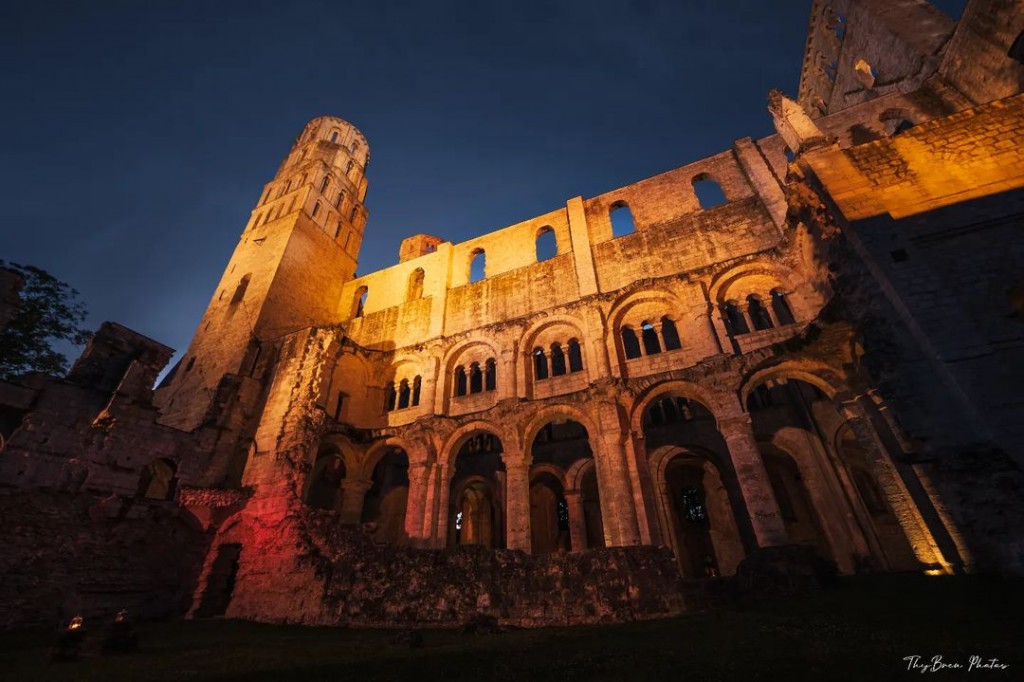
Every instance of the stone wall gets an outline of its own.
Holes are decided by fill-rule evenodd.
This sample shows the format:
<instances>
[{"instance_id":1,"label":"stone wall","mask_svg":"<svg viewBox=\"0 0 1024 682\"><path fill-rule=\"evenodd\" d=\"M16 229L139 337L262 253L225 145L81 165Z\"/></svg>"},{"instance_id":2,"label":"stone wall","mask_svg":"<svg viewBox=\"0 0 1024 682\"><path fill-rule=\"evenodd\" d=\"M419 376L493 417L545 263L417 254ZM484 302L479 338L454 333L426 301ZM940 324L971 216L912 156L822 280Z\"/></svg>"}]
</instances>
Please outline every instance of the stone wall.
<instances>
[{"instance_id":1,"label":"stone wall","mask_svg":"<svg viewBox=\"0 0 1024 682\"><path fill-rule=\"evenodd\" d=\"M264 621L368 627L454 627L484 614L508 625L532 627L627 621L677 615L685 610L683 587L673 554L665 548L631 547L537 556L518 551L466 546L442 550L424 550L374 543L372 526L342 527L338 513L300 508L272 523L269 516L245 515L235 523L229 521L216 542L242 544L235 593L226 616ZM213 559L209 559L202 580L207 582ZM198 609L206 583L201 582L196 603Z\"/></svg>"},{"instance_id":2,"label":"stone wall","mask_svg":"<svg viewBox=\"0 0 1024 682\"><path fill-rule=\"evenodd\" d=\"M136 619L178 617L187 609L197 573L207 549L209 538L184 511L171 502L140 502L119 496L99 497L87 494L0 491L0 517L5 522L0 554L0 628L35 626L52 627L76 614L84 614L86 621L107 619L123 607Z\"/></svg>"}]
</instances>

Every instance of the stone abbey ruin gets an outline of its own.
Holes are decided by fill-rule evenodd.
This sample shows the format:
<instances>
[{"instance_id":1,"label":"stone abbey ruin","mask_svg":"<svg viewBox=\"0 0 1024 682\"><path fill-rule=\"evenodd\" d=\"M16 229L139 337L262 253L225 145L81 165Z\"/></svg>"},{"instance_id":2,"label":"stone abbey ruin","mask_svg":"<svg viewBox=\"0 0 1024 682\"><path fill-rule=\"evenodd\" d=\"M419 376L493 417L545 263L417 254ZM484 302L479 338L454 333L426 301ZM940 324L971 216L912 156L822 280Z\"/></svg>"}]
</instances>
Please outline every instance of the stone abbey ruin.
<instances>
[{"instance_id":1,"label":"stone abbey ruin","mask_svg":"<svg viewBox=\"0 0 1024 682\"><path fill-rule=\"evenodd\" d=\"M140 617L222 616L277 622L406 627L461 624L480 615L524 627L648 618L686 612L699 585L735 575L759 555L814 556L844 574L871 572L1024 574L1024 12L1018 0L971 0L957 22L921 0L814 0L801 80L794 99L773 90L767 104L777 132L761 139L741 138L720 153L594 197L573 197L550 212L459 244L421 233L403 241L396 266L355 276L368 216L364 205L370 144L351 123L325 115L304 127L256 204L188 350L156 390L152 389L173 350L115 323L103 324L65 379L32 375L0 385L1 627L48 623L63 615L129 610ZM5 271L0 324L18 310L18 280Z\"/></svg>"}]
</instances>

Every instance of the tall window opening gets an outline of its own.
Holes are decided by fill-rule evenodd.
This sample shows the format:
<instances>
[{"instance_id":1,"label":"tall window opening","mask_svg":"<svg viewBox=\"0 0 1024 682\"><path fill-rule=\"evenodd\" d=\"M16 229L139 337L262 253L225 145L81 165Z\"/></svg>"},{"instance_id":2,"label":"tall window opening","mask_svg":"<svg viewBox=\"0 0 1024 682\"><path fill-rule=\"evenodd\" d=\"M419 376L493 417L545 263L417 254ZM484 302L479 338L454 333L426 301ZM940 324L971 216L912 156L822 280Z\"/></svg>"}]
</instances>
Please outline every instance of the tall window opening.
<instances>
[{"instance_id":1,"label":"tall window opening","mask_svg":"<svg viewBox=\"0 0 1024 682\"><path fill-rule=\"evenodd\" d=\"M568 343L569 371L572 373L582 371L583 367L581 348L579 342L575 339L570 339Z\"/></svg>"},{"instance_id":2,"label":"tall window opening","mask_svg":"<svg viewBox=\"0 0 1024 682\"><path fill-rule=\"evenodd\" d=\"M311 215L314 218L316 218L320 211L321 207L321 204L318 200L314 205Z\"/></svg>"},{"instance_id":3,"label":"tall window opening","mask_svg":"<svg viewBox=\"0 0 1024 682\"><path fill-rule=\"evenodd\" d=\"M251 274L245 274L240 280L230 302L231 306L237 304L243 300L245 294L251 278Z\"/></svg>"},{"instance_id":4,"label":"tall window opening","mask_svg":"<svg viewBox=\"0 0 1024 682\"><path fill-rule=\"evenodd\" d=\"M641 356L640 343L635 331L631 327L627 326L622 329L621 333L624 352L627 359L639 358Z\"/></svg>"},{"instance_id":5,"label":"tall window opening","mask_svg":"<svg viewBox=\"0 0 1024 682\"><path fill-rule=\"evenodd\" d=\"M404 409L410 407L411 391L408 380L403 379L400 383L398 395L398 409Z\"/></svg>"},{"instance_id":6,"label":"tall window opening","mask_svg":"<svg viewBox=\"0 0 1024 682\"><path fill-rule=\"evenodd\" d=\"M649 322L643 321L641 326L644 351L646 355L651 355L661 353L661 348L657 332Z\"/></svg>"},{"instance_id":7,"label":"tall window opening","mask_svg":"<svg viewBox=\"0 0 1024 682\"><path fill-rule=\"evenodd\" d=\"M455 372L455 396L458 397L466 395L467 391L467 378L465 368L461 365L456 367Z\"/></svg>"},{"instance_id":8,"label":"tall window opening","mask_svg":"<svg viewBox=\"0 0 1024 682\"><path fill-rule=\"evenodd\" d=\"M709 209L726 203L726 197L719 183L706 173L702 173L694 177L692 181L693 189L699 204L702 209Z\"/></svg>"},{"instance_id":9,"label":"tall window opening","mask_svg":"<svg viewBox=\"0 0 1024 682\"><path fill-rule=\"evenodd\" d=\"M470 373L470 393L480 393L483 389L483 375L479 363L474 362L471 366Z\"/></svg>"},{"instance_id":10,"label":"tall window opening","mask_svg":"<svg viewBox=\"0 0 1024 682\"><path fill-rule=\"evenodd\" d=\"M550 227L543 227L538 233L536 239L536 260L540 262L551 259L557 255L557 241L555 231Z\"/></svg>"},{"instance_id":11,"label":"tall window opening","mask_svg":"<svg viewBox=\"0 0 1024 682\"><path fill-rule=\"evenodd\" d=\"M560 376L566 374L566 365L565 356L560 344L555 342L551 347L551 376Z\"/></svg>"},{"instance_id":12,"label":"tall window opening","mask_svg":"<svg viewBox=\"0 0 1024 682\"><path fill-rule=\"evenodd\" d=\"M325 176L321 183L320 190L321 194L325 192L329 186L330 180L329 176Z\"/></svg>"},{"instance_id":13,"label":"tall window opening","mask_svg":"<svg viewBox=\"0 0 1024 682\"><path fill-rule=\"evenodd\" d=\"M470 267L470 275L469 279L470 283L482 281L486 276L486 257L483 249L476 249L471 256Z\"/></svg>"},{"instance_id":14,"label":"tall window opening","mask_svg":"<svg viewBox=\"0 0 1024 682\"><path fill-rule=\"evenodd\" d=\"M496 362L493 358L487 360L485 366L485 391L492 391L496 390Z\"/></svg>"},{"instance_id":15,"label":"tall window opening","mask_svg":"<svg viewBox=\"0 0 1024 682\"><path fill-rule=\"evenodd\" d=\"M611 221L613 237L621 237L635 232L635 223L629 206L625 202L621 201L613 204L611 207L609 216Z\"/></svg>"},{"instance_id":16,"label":"tall window opening","mask_svg":"<svg viewBox=\"0 0 1024 682\"><path fill-rule=\"evenodd\" d=\"M385 410L388 412L395 410L396 406L397 394L393 384L389 383L385 389Z\"/></svg>"},{"instance_id":17,"label":"tall window opening","mask_svg":"<svg viewBox=\"0 0 1024 682\"><path fill-rule=\"evenodd\" d=\"M534 349L533 353L535 376L536 380L543 380L548 378L548 369L547 358L542 348L538 347Z\"/></svg>"},{"instance_id":18,"label":"tall window opening","mask_svg":"<svg viewBox=\"0 0 1024 682\"><path fill-rule=\"evenodd\" d=\"M425 274L423 268L418 268L410 275L407 294L407 301L413 301L422 298L423 294L424 278Z\"/></svg>"},{"instance_id":19,"label":"tall window opening","mask_svg":"<svg viewBox=\"0 0 1024 682\"><path fill-rule=\"evenodd\" d=\"M786 325L795 323L795 319L789 306L785 293L776 289L771 295L771 304L776 319L780 325Z\"/></svg>"},{"instance_id":20,"label":"tall window opening","mask_svg":"<svg viewBox=\"0 0 1024 682\"><path fill-rule=\"evenodd\" d=\"M681 348L680 338L675 324L673 320L666 315L661 319L662 331L662 336L664 343L665 350L675 350Z\"/></svg>"},{"instance_id":21,"label":"tall window opening","mask_svg":"<svg viewBox=\"0 0 1024 682\"><path fill-rule=\"evenodd\" d=\"M353 309L353 317L356 318L363 316L365 305L368 295L368 288L364 286L357 290L354 298Z\"/></svg>"},{"instance_id":22,"label":"tall window opening","mask_svg":"<svg viewBox=\"0 0 1024 682\"><path fill-rule=\"evenodd\" d=\"M735 302L730 301L724 305L724 315L728 333L732 336L748 333L750 331L745 318Z\"/></svg>"},{"instance_id":23,"label":"tall window opening","mask_svg":"<svg viewBox=\"0 0 1024 682\"><path fill-rule=\"evenodd\" d=\"M770 316L761 299L756 295L753 294L747 297L748 307L748 315L756 330L764 330L772 328L773 326Z\"/></svg>"},{"instance_id":24,"label":"tall window opening","mask_svg":"<svg viewBox=\"0 0 1024 682\"><path fill-rule=\"evenodd\" d=\"M419 405L420 401L422 381L421 376L416 376L413 381L412 392L411 405L415 407Z\"/></svg>"}]
</instances>

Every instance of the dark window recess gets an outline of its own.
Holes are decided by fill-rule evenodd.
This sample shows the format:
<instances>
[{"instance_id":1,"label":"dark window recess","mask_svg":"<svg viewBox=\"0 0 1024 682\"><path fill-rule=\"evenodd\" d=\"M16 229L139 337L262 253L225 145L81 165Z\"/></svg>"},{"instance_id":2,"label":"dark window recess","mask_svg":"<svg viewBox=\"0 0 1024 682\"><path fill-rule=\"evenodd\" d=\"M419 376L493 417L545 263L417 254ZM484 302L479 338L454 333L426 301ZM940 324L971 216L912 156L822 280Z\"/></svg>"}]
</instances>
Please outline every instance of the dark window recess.
<instances>
[{"instance_id":1,"label":"dark window recess","mask_svg":"<svg viewBox=\"0 0 1024 682\"><path fill-rule=\"evenodd\" d=\"M907 251L903 249L897 249L890 252L890 255L893 261L898 263L902 262L906 262L909 258Z\"/></svg>"}]
</instances>

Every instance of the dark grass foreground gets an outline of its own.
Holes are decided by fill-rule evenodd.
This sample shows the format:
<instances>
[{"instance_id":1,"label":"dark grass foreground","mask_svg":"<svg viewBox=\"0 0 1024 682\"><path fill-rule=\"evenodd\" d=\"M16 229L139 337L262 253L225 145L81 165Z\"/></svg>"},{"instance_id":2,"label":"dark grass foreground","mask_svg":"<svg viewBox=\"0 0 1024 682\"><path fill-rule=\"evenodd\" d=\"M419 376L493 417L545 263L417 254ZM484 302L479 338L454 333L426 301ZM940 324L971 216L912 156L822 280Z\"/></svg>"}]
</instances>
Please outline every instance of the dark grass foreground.
<instances>
[{"instance_id":1,"label":"dark grass foreground","mask_svg":"<svg viewBox=\"0 0 1024 682\"><path fill-rule=\"evenodd\" d=\"M1024 581L977 578L931 578L910 575L843 579L837 587L795 598L776 598L681 618L623 625L531 630L474 636L448 631L425 631L420 649L394 644L394 632L264 625L235 621L200 621L145 624L139 627L140 651L125 656L88 656L71 663L51 663L47 658L51 635L29 632L0 634L0 680L412 680L424 681L547 680L853 680L915 679L938 680L1024 680ZM945 663L961 663L965 668L910 672L903 657L920 654L923 663L940 654ZM1008 669L966 670L971 655L999 659Z\"/></svg>"}]
</instances>

